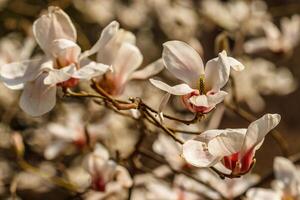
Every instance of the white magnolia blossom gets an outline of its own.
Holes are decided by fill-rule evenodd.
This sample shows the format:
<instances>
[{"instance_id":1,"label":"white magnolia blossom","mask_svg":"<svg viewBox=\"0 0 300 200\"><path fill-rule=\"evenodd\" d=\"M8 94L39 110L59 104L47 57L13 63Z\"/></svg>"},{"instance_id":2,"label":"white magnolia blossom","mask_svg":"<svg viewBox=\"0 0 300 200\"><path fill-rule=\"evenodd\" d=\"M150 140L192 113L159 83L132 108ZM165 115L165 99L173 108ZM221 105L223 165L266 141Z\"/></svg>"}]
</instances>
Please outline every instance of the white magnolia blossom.
<instances>
[{"instance_id":1,"label":"white magnolia blossom","mask_svg":"<svg viewBox=\"0 0 300 200\"><path fill-rule=\"evenodd\" d=\"M187 162L196 167L209 167L214 166L226 174L240 175L248 172L252 165L256 150L259 149L262 144L267 133L277 126L281 118L279 114L267 114L251 123L247 129L240 129L208 130L191 140L189 140L183 144L183 156Z\"/></svg>"},{"instance_id":2,"label":"white magnolia blossom","mask_svg":"<svg viewBox=\"0 0 300 200\"><path fill-rule=\"evenodd\" d=\"M263 28L266 37L255 38L245 42L244 47L246 53L253 53L264 50L270 50L273 52L281 52L286 53L290 51L299 44L300 38L300 15L295 15L290 18L281 18L281 32L275 24L269 21L265 22Z\"/></svg>"},{"instance_id":3,"label":"white magnolia blossom","mask_svg":"<svg viewBox=\"0 0 300 200\"><path fill-rule=\"evenodd\" d=\"M170 86L162 81L151 79L150 80L153 85L169 94L181 96L184 104L191 112L209 113L218 103L222 102L227 94L227 92L221 90L228 81L231 67L237 71L241 71L245 68L240 62L233 58L227 56L225 51L219 53L218 57L208 61L205 67L205 69L201 58L195 50L186 43L179 41L171 41L164 43L163 53L162 58L165 66L170 73L185 83L173 86ZM166 103L170 95L166 95L161 105L166 104Z\"/></svg>"},{"instance_id":4,"label":"white magnolia blossom","mask_svg":"<svg viewBox=\"0 0 300 200\"><path fill-rule=\"evenodd\" d=\"M276 199L280 200L285 199L299 199L300 197L300 172L298 168L288 159L283 157L276 157L274 161L274 165L273 165L275 176L276 179L272 182L273 189L253 188L248 191L246 197L247 195L247 200L255 200Z\"/></svg>"},{"instance_id":5,"label":"white magnolia blossom","mask_svg":"<svg viewBox=\"0 0 300 200\"><path fill-rule=\"evenodd\" d=\"M98 143L95 149L90 155L89 154L85 163L86 165L86 169L91 177L91 185L94 191L87 194L87 199L105 199L106 196L111 195L121 195L126 197L126 191L133 183L131 178L126 168L119 165L112 160L109 159L109 154L105 147L99 144Z\"/></svg>"},{"instance_id":6,"label":"white magnolia blossom","mask_svg":"<svg viewBox=\"0 0 300 200\"><path fill-rule=\"evenodd\" d=\"M77 34L75 28L67 14L57 7L49 7L47 14L43 15L33 23L33 33L37 42L45 54L45 58L12 63L2 66L0 71L1 79L10 89L23 89L19 105L27 113L33 116L40 116L50 111L56 105L56 86L67 87L72 87L76 85L80 79L88 80L105 72L110 70L110 66L94 62L83 62L85 58L97 52L103 42L107 40L110 35L109 28L105 29L101 35L100 39L92 49L82 53L80 48L76 43Z\"/></svg>"},{"instance_id":7,"label":"white magnolia blossom","mask_svg":"<svg viewBox=\"0 0 300 200\"><path fill-rule=\"evenodd\" d=\"M159 73L163 68L160 59L155 63L151 64L140 70L136 70L142 65L143 57L139 49L135 46L136 39L134 35L130 32L119 28L119 23L115 21L108 25L110 36L111 37L107 37L105 41L102 41L101 46L97 54L97 62L103 63L107 65L112 66L112 72L107 72L104 76L100 78L99 82L100 86L113 96L117 96L122 94L128 81L134 79L146 79L153 75Z\"/></svg>"},{"instance_id":8,"label":"white magnolia blossom","mask_svg":"<svg viewBox=\"0 0 300 200\"><path fill-rule=\"evenodd\" d=\"M269 95L273 94L278 95L286 95L294 91L297 87L297 83L289 69L285 67L276 68L276 67L273 63L263 59L246 59L242 61L245 63L245 70L238 73L234 72L232 73L235 83L237 83L235 86L235 92L236 98L238 102L245 102L253 111L257 112L262 111L265 106L264 98L260 95ZM243 84L237 84L241 82Z\"/></svg>"}]
</instances>

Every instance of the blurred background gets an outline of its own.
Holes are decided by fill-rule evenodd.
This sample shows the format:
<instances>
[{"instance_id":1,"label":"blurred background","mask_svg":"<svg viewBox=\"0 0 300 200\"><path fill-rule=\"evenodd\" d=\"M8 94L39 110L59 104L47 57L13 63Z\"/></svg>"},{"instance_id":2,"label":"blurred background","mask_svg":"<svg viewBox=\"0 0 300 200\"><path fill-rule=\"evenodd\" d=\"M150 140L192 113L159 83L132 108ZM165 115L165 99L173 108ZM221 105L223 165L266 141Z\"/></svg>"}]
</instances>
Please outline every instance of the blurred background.
<instances>
[{"instance_id":1,"label":"blurred background","mask_svg":"<svg viewBox=\"0 0 300 200\"><path fill-rule=\"evenodd\" d=\"M97 40L103 28L113 20L117 20L121 27L132 32L136 35L136 42L142 53L144 58L142 67L161 57L162 44L169 40L181 40L187 42L199 52L204 62L216 56L216 42L222 35L226 35L231 54L240 59L248 70L243 75L233 74L236 85L237 100L240 106L258 118L265 113L279 113L283 117L278 129L287 141L290 155L300 151L300 105L300 92L298 88L300 73L300 0L267 0L263 1L251 0L164 0L72 0L0 0L0 65L36 55L41 54L41 49L35 44L32 33L32 23L52 5L60 7L69 15L77 30L78 36L78 44L85 50L90 48ZM44 158L39 152L42 144L36 144L37 137L44 137L31 135L38 130L42 134L44 124L48 121L55 121L62 114L60 103L55 110L42 118L30 118L19 109L17 103L19 93L10 91L1 84L0 89L1 136L0 143L0 169L9 168L0 172L3 184L2 199L8 198L11 188L11 182L16 167L14 162L7 164L7 160L14 160L15 156L7 142L10 134L16 131L21 132L27 140L25 143L27 151L26 155L32 163L40 163ZM268 135L263 146L257 154L257 162L253 172L264 174L272 169L274 156L281 155L280 149L272 137ZM57 193L56 188L52 190L46 190L35 196L31 189L25 188L19 196L23 199L67 199L68 195L61 191ZM225 128L229 127L234 128L248 127L248 123L230 111L226 111L218 127ZM81 101L73 99L64 102L86 104ZM165 71L159 76L172 80ZM97 119L101 114L95 114L91 120ZM57 165L58 171L63 170L63 166ZM179 103L173 98L172 104ZM187 111L174 109L183 113ZM145 88L152 87L146 84ZM68 159L63 161L68 164ZM228 102L233 100L229 97Z\"/></svg>"}]
</instances>

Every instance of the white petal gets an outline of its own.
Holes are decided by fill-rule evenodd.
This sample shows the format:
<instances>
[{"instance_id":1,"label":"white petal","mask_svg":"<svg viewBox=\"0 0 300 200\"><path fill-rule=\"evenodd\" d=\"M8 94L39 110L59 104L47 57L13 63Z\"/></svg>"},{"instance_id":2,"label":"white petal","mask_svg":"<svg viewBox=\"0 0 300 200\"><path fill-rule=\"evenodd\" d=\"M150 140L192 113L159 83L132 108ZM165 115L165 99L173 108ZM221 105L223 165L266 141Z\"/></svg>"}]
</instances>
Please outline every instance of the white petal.
<instances>
[{"instance_id":1,"label":"white petal","mask_svg":"<svg viewBox=\"0 0 300 200\"><path fill-rule=\"evenodd\" d=\"M105 45L116 35L119 29L119 24L117 21L113 21L104 28L100 36L100 37L96 43L91 49L84 52L83 53L80 57L80 59L82 59L90 56L96 53L100 50L101 51L103 50Z\"/></svg>"},{"instance_id":2,"label":"white petal","mask_svg":"<svg viewBox=\"0 0 300 200\"><path fill-rule=\"evenodd\" d=\"M151 63L142 69L134 72L133 73L130 78L131 79L148 79L150 77L155 75L159 73L164 69L164 65L162 59L159 59L152 63Z\"/></svg>"},{"instance_id":3,"label":"white petal","mask_svg":"<svg viewBox=\"0 0 300 200\"><path fill-rule=\"evenodd\" d=\"M280 200L282 199L280 193L277 192L270 189L258 188L252 188L248 190L246 194L247 199L252 200Z\"/></svg>"},{"instance_id":4,"label":"white petal","mask_svg":"<svg viewBox=\"0 0 300 200\"><path fill-rule=\"evenodd\" d=\"M250 40L245 42L244 44L244 48L245 52L250 54L253 53L257 52L262 51L268 48L269 46L268 40L264 37L260 38L252 39Z\"/></svg>"},{"instance_id":5,"label":"white petal","mask_svg":"<svg viewBox=\"0 0 300 200\"><path fill-rule=\"evenodd\" d=\"M81 48L74 42L70 40L64 39L57 39L52 42L50 49L51 53L55 58L59 59L59 62L63 62L62 65L63 66L67 65L71 63L77 62L81 51Z\"/></svg>"},{"instance_id":6,"label":"white petal","mask_svg":"<svg viewBox=\"0 0 300 200\"><path fill-rule=\"evenodd\" d=\"M221 92L218 92L212 95L207 95L207 99L209 107L213 107L223 101L226 96L228 93L224 91L219 91Z\"/></svg>"},{"instance_id":7,"label":"white petal","mask_svg":"<svg viewBox=\"0 0 300 200\"><path fill-rule=\"evenodd\" d=\"M42 16L34 22L33 27L33 33L38 43L45 53L49 55L49 51L52 43L55 39L67 39L72 41L76 41L77 35L76 30L69 17L64 11L57 7L49 7L48 9L48 13Z\"/></svg>"},{"instance_id":8,"label":"white petal","mask_svg":"<svg viewBox=\"0 0 300 200\"><path fill-rule=\"evenodd\" d=\"M183 95L188 94L194 91L192 88L191 88L186 84L181 84L173 86L170 86L163 82L158 80L150 79L150 82L156 87L171 94L176 95Z\"/></svg>"},{"instance_id":9,"label":"white petal","mask_svg":"<svg viewBox=\"0 0 300 200\"><path fill-rule=\"evenodd\" d=\"M212 166L217 163L220 159L220 157L213 156L213 155L208 152L207 148L206 143L205 143L201 141L193 140L189 140L183 144L183 156L186 161L190 164L197 167L208 167Z\"/></svg>"},{"instance_id":10,"label":"white petal","mask_svg":"<svg viewBox=\"0 0 300 200\"><path fill-rule=\"evenodd\" d=\"M121 80L121 82L124 82L128 80L128 79L135 70L142 64L143 58L143 57L139 49L135 46L129 43L123 43L117 54L112 65L114 70L114 72Z\"/></svg>"},{"instance_id":11,"label":"white petal","mask_svg":"<svg viewBox=\"0 0 300 200\"><path fill-rule=\"evenodd\" d=\"M206 95L200 95L198 96L193 96L189 98L190 103L192 103L194 105L198 106L209 107L209 105L208 100Z\"/></svg>"},{"instance_id":12,"label":"white petal","mask_svg":"<svg viewBox=\"0 0 300 200\"><path fill-rule=\"evenodd\" d=\"M240 62L239 61L232 57L228 57L228 61L231 67L236 71L241 71L245 69L245 66Z\"/></svg>"},{"instance_id":13,"label":"white petal","mask_svg":"<svg viewBox=\"0 0 300 200\"><path fill-rule=\"evenodd\" d=\"M245 134L247 130L245 129L225 129L227 130L223 130L223 133L217 136L208 142L208 150L212 155L216 156L220 156L222 157L231 155L240 151L245 135Z\"/></svg>"},{"instance_id":14,"label":"white petal","mask_svg":"<svg viewBox=\"0 0 300 200\"><path fill-rule=\"evenodd\" d=\"M263 140L267 133L277 126L279 124L281 117L279 114L265 114L264 116L253 122L249 125L243 144L243 146L241 152L241 156L248 150L254 147L260 143Z\"/></svg>"},{"instance_id":15,"label":"white petal","mask_svg":"<svg viewBox=\"0 0 300 200\"><path fill-rule=\"evenodd\" d=\"M75 65L71 65L60 69L54 69L48 72L48 74L44 80L44 84L47 85L57 85L55 84L60 83L69 80L72 76L76 69Z\"/></svg>"},{"instance_id":16,"label":"white petal","mask_svg":"<svg viewBox=\"0 0 300 200\"><path fill-rule=\"evenodd\" d=\"M191 47L187 44L183 42L179 41L170 41L163 44L163 52L162 56L164 63L166 67L174 76L183 81L191 85L193 85L198 82L198 80L201 74L204 74L204 69L202 60L199 54Z\"/></svg>"},{"instance_id":17,"label":"white petal","mask_svg":"<svg viewBox=\"0 0 300 200\"><path fill-rule=\"evenodd\" d=\"M221 88L225 86L225 85L228 81L230 72L230 67L225 50L221 53L219 53L219 57L208 61L205 67L205 86L206 90L211 90L215 92L218 92Z\"/></svg>"},{"instance_id":18,"label":"white petal","mask_svg":"<svg viewBox=\"0 0 300 200\"><path fill-rule=\"evenodd\" d=\"M20 89L23 87L23 83L33 80L40 72L41 74L40 67L41 62L40 58L35 60L31 60L20 62L11 63L4 65L0 67L0 75L1 81L3 81L5 85L11 89Z\"/></svg>"},{"instance_id":19,"label":"white petal","mask_svg":"<svg viewBox=\"0 0 300 200\"><path fill-rule=\"evenodd\" d=\"M26 83L20 99L20 107L27 113L32 116L40 116L48 112L55 106L56 102L56 87L51 87L43 83L44 79L46 75L41 74L35 81L34 81Z\"/></svg>"},{"instance_id":20,"label":"white petal","mask_svg":"<svg viewBox=\"0 0 300 200\"><path fill-rule=\"evenodd\" d=\"M111 66L105 65L101 63L97 63L92 61L88 64L84 66L77 71L72 75L72 77L80 79L83 79L90 80L91 78L99 76L107 72L112 70Z\"/></svg>"},{"instance_id":21,"label":"white petal","mask_svg":"<svg viewBox=\"0 0 300 200\"><path fill-rule=\"evenodd\" d=\"M77 130L73 130L69 128L68 128L64 125L56 123L51 123L47 126L47 130L58 139L63 140L69 142L73 141L74 137L72 136L74 136L73 132Z\"/></svg>"},{"instance_id":22,"label":"white petal","mask_svg":"<svg viewBox=\"0 0 300 200\"><path fill-rule=\"evenodd\" d=\"M267 21L262 28L263 28L268 39L275 40L280 38L281 34L280 30L276 27L276 25L271 22Z\"/></svg>"}]
</instances>

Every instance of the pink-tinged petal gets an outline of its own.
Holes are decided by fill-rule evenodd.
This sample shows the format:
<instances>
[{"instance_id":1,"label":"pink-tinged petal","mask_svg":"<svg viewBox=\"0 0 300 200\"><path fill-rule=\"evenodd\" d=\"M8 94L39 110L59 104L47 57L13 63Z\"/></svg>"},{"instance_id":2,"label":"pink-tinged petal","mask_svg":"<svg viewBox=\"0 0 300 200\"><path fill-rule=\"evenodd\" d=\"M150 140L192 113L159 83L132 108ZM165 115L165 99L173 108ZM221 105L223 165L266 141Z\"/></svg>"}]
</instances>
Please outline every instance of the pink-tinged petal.
<instances>
[{"instance_id":1,"label":"pink-tinged petal","mask_svg":"<svg viewBox=\"0 0 300 200\"><path fill-rule=\"evenodd\" d=\"M57 60L58 67L63 67L69 65L73 63L77 63L81 52L81 48L74 42L70 40L64 39L57 39L52 42L51 49L52 56Z\"/></svg>"},{"instance_id":2,"label":"pink-tinged petal","mask_svg":"<svg viewBox=\"0 0 300 200\"><path fill-rule=\"evenodd\" d=\"M273 166L276 178L278 180L284 183L288 183L291 184L296 181L299 181L299 177L300 178L298 174L299 173L296 167L289 159L282 157L276 157L274 161L274 165Z\"/></svg>"},{"instance_id":3,"label":"pink-tinged petal","mask_svg":"<svg viewBox=\"0 0 300 200\"><path fill-rule=\"evenodd\" d=\"M163 44L163 51L162 55L163 61L166 67L174 76L183 81L193 86L197 83L199 79L201 74L204 74L204 69L202 60L199 54L191 47L187 44L183 42L179 41L170 41Z\"/></svg>"},{"instance_id":4,"label":"pink-tinged petal","mask_svg":"<svg viewBox=\"0 0 300 200\"><path fill-rule=\"evenodd\" d=\"M84 66L75 72L74 73L72 76L73 78L82 79L90 80L92 78L102 75L107 72L110 71L112 71L112 67L107 65L105 65L101 63L97 63L92 61L88 64Z\"/></svg>"},{"instance_id":5,"label":"pink-tinged petal","mask_svg":"<svg viewBox=\"0 0 300 200\"><path fill-rule=\"evenodd\" d=\"M36 117L36 116L40 116L50 111L55 106L56 102L56 87L54 86L52 87L43 83L46 76L47 75L41 74L35 81L29 82L25 84L24 89L21 96L19 104L22 109L23 110L30 115Z\"/></svg>"},{"instance_id":6,"label":"pink-tinged petal","mask_svg":"<svg viewBox=\"0 0 300 200\"><path fill-rule=\"evenodd\" d=\"M214 107L218 104L222 102L228 93L224 91L220 91L214 94L208 94L207 97L208 104L210 107Z\"/></svg>"},{"instance_id":7,"label":"pink-tinged petal","mask_svg":"<svg viewBox=\"0 0 300 200\"><path fill-rule=\"evenodd\" d=\"M225 129L227 130L223 130L223 133L215 137L211 140L208 143L208 150L212 155L224 157L225 156L229 156L236 153L240 151L245 135L245 134L247 130L245 129Z\"/></svg>"},{"instance_id":8,"label":"pink-tinged petal","mask_svg":"<svg viewBox=\"0 0 300 200\"><path fill-rule=\"evenodd\" d=\"M206 95L200 95L196 96L196 95L189 98L189 102L196 106L206 107L210 107L209 106L208 100Z\"/></svg>"},{"instance_id":9,"label":"pink-tinged petal","mask_svg":"<svg viewBox=\"0 0 300 200\"><path fill-rule=\"evenodd\" d=\"M116 35L119 29L119 23L116 21L114 21L109 24L103 29L101 34L100 37L96 43L91 49L84 52L83 53L80 57L80 59L82 59L90 56L98 52L99 50L102 51L107 43Z\"/></svg>"},{"instance_id":10,"label":"pink-tinged petal","mask_svg":"<svg viewBox=\"0 0 300 200\"><path fill-rule=\"evenodd\" d=\"M163 82L158 80L150 79L150 82L156 87L171 94L176 95L183 95L188 94L194 91L192 88L191 88L186 84L181 84L173 86L170 86Z\"/></svg>"},{"instance_id":11,"label":"pink-tinged petal","mask_svg":"<svg viewBox=\"0 0 300 200\"><path fill-rule=\"evenodd\" d=\"M198 141L194 140L190 140L183 144L183 156L186 161L190 164L196 167L208 167L212 166L217 163L220 159L220 157L216 157L209 153L206 147L204 147L205 143Z\"/></svg>"},{"instance_id":12,"label":"pink-tinged petal","mask_svg":"<svg viewBox=\"0 0 300 200\"><path fill-rule=\"evenodd\" d=\"M281 117L279 114L265 114L264 116L253 122L249 125L243 144L240 155L242 157L247 151L248 150L253 148L259 144L261 143L261 142L269 131L270 131L278 125L280 121Z\"/></svg>"},{"instance_id":13,"label":"pink-tinged petal","mask_svg":"<svg viewBox=\"0 0 300 200\"><path fill-rule=\"evenodd\" d=\"M131 79L142 79L144 80L149 78L159 73L164 69L164 65L162 59L159 59L152 63L151 63L142 69L137 71L133 72L130 78Z\"/></svg>"},{"instance_id":14,"label":"pink-tinged petal","mask_svg":"<svg viewBox=\"0 0 300 200\"><path fill-rule=\"evenodd\" d=\"M119 29L115 35L108 41L105 44L104 42L102 46L99 50L97 56L97 61L104 64L111 65L112 65L116 58L115 58L123 44L126 43L133 44L131 45L135 46L136 39L134 34L128 31L121 29Z\"/></svg>"},{"instance_id":15,"label":"pink-tinged petal","mask_svg":"<svg viewBox=\"0 0 300 200\"><path fill-rule=\"evenodd\" d=\"M135 46L129 43L123 43L116 55L114 61L112 65L114 72L115 76L119 78L121 83L125 83L134 71L142 64L143 58L143 57L139 49Z\"/></svg>"},{"instance_id":16,"label":"pink-tinged petal","mask_svg":"<svg viewBox=\"0 0 300 200\"><path fill-rule=\"evenodd\" d=\"M4 65L0 67L0 78L8 88L13 89L19 89L23 88L23 84L28 81L34 80L41 72L41 59L37 59L35 60L31 60L20 62L11 63Z\"/></svg>"},{"instance_id":17,"label":"pink-tinged petal","mask_svg":"<svg viewBox=\"0 0 300 200\"><path fill-rule=\"evenodd\" d=\"M276 192L276 191L270 189L258 188L252 188L248 190L246 194L247 199L252 200L282 200L282 198L280 192Z\"/></svg>"},{"instance_id":18,"label":"pink-tinged petal","mask_svg":"<svg viewBox=\"0 0 300 200\"><path fill-rule=\"evenodd\" d=\"M60 69L54 69L48 72L48 73L44 80L44 84L47 85L55 85L59 83L61 83L68 80L72 77L72 75L76 70L76 69L75 65L71 65Z\"/></svg>"},{"instance_id":19,"label":"pink-tinged petal","mask_svg":"<svg viewBox=\"0 0 300 200\"><path fill-rule=\"evenodd\" d=\"M74 26L69 17L64 11L57 7L49 7L48 9L48 13L42 16L34 22L33 27L33 33L37 41L37 42L46 54L51 55L50 51L52 42L57 39L65 39L73 41L76 41L77 35L76 30Z\"/></svg>"}]
</instances>

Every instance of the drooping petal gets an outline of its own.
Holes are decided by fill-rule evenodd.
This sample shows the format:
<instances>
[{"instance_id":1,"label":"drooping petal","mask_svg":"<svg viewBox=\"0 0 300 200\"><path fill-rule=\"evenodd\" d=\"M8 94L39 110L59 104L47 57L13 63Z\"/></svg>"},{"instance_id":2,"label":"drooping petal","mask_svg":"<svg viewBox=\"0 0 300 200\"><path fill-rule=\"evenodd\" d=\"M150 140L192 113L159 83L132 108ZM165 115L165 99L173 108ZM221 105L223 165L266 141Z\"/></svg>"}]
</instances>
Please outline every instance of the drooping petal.
<instances>
[{"instance_id":1,"label":"drooping petal","mask_svg":"<svg viewBox=\"0 0 300 200\"><path fill-rule=\"evenodd\" d=\"M223 133L215 137L211 140L208 143L208 150L212 155L216 156L220 156L222 157L231 155L235 153L239 152L242 146L242 143L244 139L246 131L248 131L245 129L225 129L227 130L223 130Z\"/></svg>"},{"instance_id":2,"label":"drooping petal","mask_svg":"<svg viewBox=\"0 0 300 200\"><path fill-rule=\"evenodd\" d=\"M202 60L199 54L191 47L187 44L183 42L179 41L170 41L163 44L163 53L162 55L163 61L166 67L174 76L183 81L186 83L190 84L192 86L196 84L201 74L204 74L204 69Z\"/></svg>"},{"instance_id":3,"label":"drooping petal","mask_svg":"<svg viewBox=\"0 0 300 200\"><path fill-rule=\"evenodd\" d=\"M45 85L55 85L62 82L66 81L71 78L73 73L74 73L76 69L75 65L71 65L60 69L54 69L48 72L48 75L45 77L44 82Z\"/></svg>"},{"instance_id":4,"label":"drooping petal","mask_svg":"<svg viewBox=\"0 0 300 200\"><path fill-rule=\"evenodd\" d=\"M81 48L74 42L70 40L64 39L57 39L52 42L51 49L51 54L57 59L58 63L59 66L62 67L69 65L69 64L78 62L79 56L81 52Z\"/></svg>"},{"instance_id":5,"label":"drooping petal","mask_svg":"<svg viewBox=\"0 0 300 200\"><path fill-rule=\"evenodd\" d=\"M227 57L229 63L232 69L234 69L236 71L241 71L245 69L245 66L240 62L234 58L232 57Z\"/></svg>"},{"instance_id":6,"label":"drooping petal","mask_svg":"<svg viewBox=\"0 0 300 200\"><path fill-rule=\"evenodd\" d=\"M126 82L130 76L141 64L143 60L143 57L139 49L135 46L129 43L123 43L115 57L113 64L112 64L115 76L119 78L122 82Z\"/></svg>"},{"instance_id":7,"label":"drooping petal","mask_svg":"<svg viewBox=\"0 0 300 200\"><path fill-rule=\"evenodd\" d=\"M193 140L189 140L183 144L183 156L186 161L190 164L197 167L208 167L212 166L218 162L221 158L219 157L214 156L211 154L209 152L205 143L201 141Z\"/></svg>"},{"instance_id":8,"label":"drooping petal","mask_svg":"<svg viewBox=\"0 0 300 200\"><path fill-rule=\"evenodd\" d=\"M55 106L56 102L56 87L54 86L45 85L44 83L44 79L47 75L41 74L35 81L29 82L25 84L24 89L21 96L19 104L22 109L23 110L30 115L36 117L36 116L40 116L48 112Z\"/></svg>"},{"instance_id":9,"label":"drooping petal","mask_svg":"<svg viewBox=\"0 0 300 200\"><path fill-rule=\"evenodd\" d=\"M156 87L171 94L176 95L183 95L188 94L194 91L192 88L191 88L186 84L181 84L173 86L170 86L163 82L158 80L150 79L150 82Z\"/></svg>"},{"instance_id":10,"label":"drooping petal","mask_svg":"<svg viewBox=\"0 0 300 200\"><path fill-rule=\"evenodd\" d=\"M103 50L105 45L116 35L119 29L119 23L116 21L114 21L109 24L103 29L99 39L98 40L95 44L90 50L84 51L80 57L80 59L82 59L90 56L96 53L100 50L101 51Z\"/></svg>"},{"instance_id":11,"label":"drooping petal","mask_svg":"<svg viewBox=\"0 0 300 200\"><path fill-rule=\"evenodd\" d=\"M77 71L71 76L74 78L90 80L91 78L99 76L107 72L112 70L111 66L105 65L101 63L97 63L92 61L88 64L84 66Z\"/></svg>"},{"instance_id":12,"label":"drooping petal","mask_svg":"<svg viewBox=\"0 0 300 200\"><path fill-rule=\"evenodd\" d=\"M148 79L150 77L155 75L159 73L164 69L164 65L162 59L159 59L152 63L151 63L142 69L137 71L133 72L130 78L131 79Z\"/></svg>"},{"instance_id":13,"label":"drooping petal","mask_svg":"<svg viewBox=\"0 0 300 200\"><path fill-rule=\"evenodd\" d=\"M253 122L249 125L243 144L240 155L242 157L247 151L248 150L254 147L260 143L263 140L267 133L277 126L279 124L281 117L279 114L265 114L264 116Z\"/></svg>"},{"instance_id":14,"label":"drooping petal","mask_svg":"<svg viewBox=\"0 0 300 200\"><path fill-rule=\"evenodd\" d=\"M50 51L52 42L56 39L65 39L73 41L76 41L77 35L76 30L68 15L62 10L60 8L52 6L48 8L48 13L42 16L34 22L33 27L33 33L38 43L43 50L47 55L51 55Z\"/></svg>"},{"instance_id":15,"label":"drooping petal","mask_svg":"<svg viewBox=\"0 0 300 200\"><path fill-rule=\"evenodd\" d=\"M11 63L4 65L0 67L0 78L8 88L13 89L20 89L23 87L23 83L33 80L40 72L41 74L40 67L41 62L40 58L35 60L31 60L20 62Z\"/></svg>"}]
</instances>

